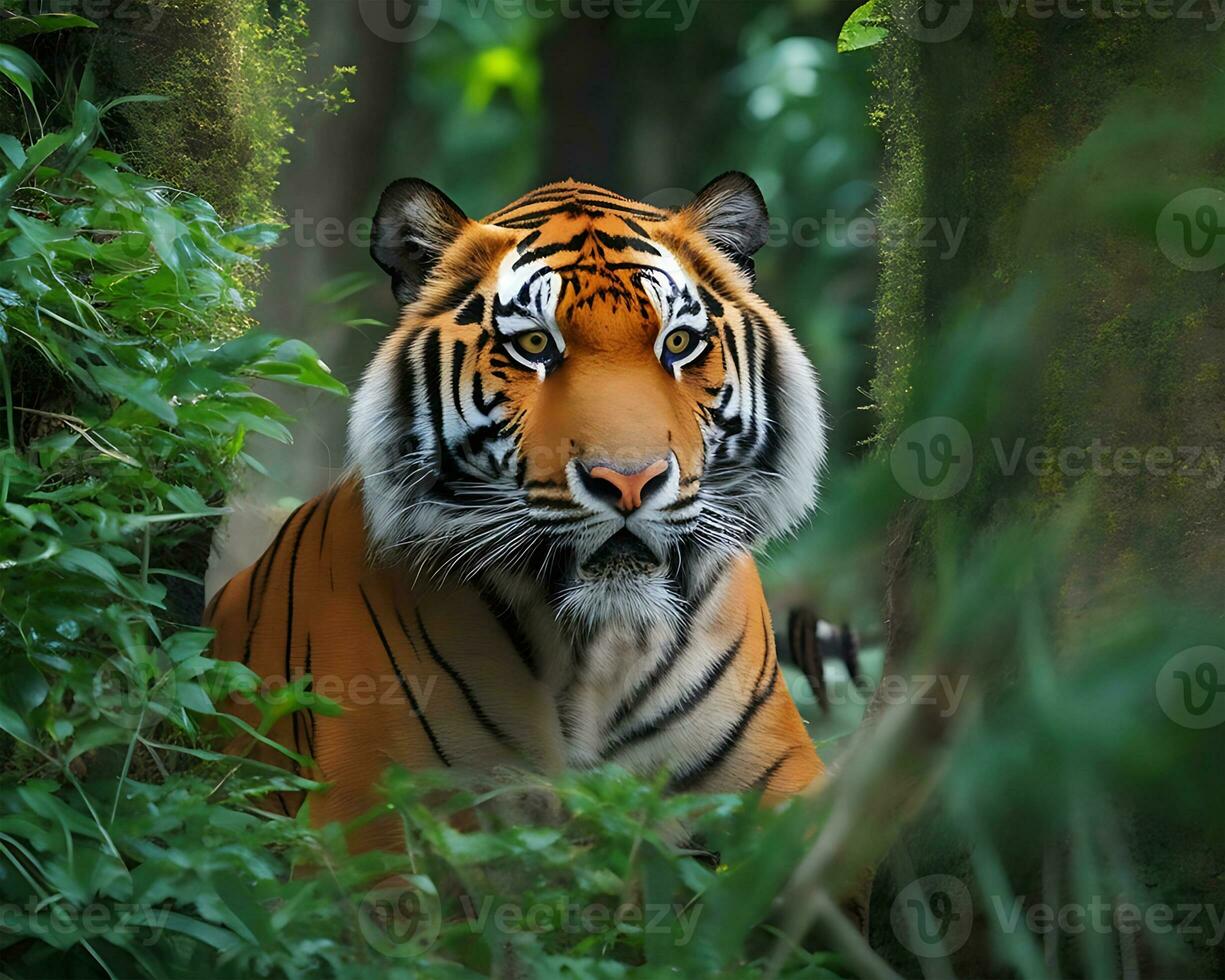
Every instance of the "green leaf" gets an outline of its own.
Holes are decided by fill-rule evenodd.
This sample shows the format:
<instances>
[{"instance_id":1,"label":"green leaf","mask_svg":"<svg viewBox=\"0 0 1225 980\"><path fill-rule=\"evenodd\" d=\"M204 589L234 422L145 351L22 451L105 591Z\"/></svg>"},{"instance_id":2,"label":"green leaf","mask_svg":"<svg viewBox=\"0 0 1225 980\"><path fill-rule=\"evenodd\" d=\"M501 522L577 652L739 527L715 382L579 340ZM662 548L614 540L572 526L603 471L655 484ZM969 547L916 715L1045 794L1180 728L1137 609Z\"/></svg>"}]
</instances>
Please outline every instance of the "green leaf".
<instances>
[{"instance_id":1,"label":"green leaf","mask_svg":"<svg viewBox=\"0 0 1225 980\"><path fill-rule=\"evenodd\" d=\"M24 147L14 136L7 134L0 134L0 150L14 167L20 168L25 163L26 155Z\"/></svg>"},{"instance_id":2,"label":"green leaf","mask_svg":"<svg viewBox=\"0 0 1225 980\"><path fill-rule=\"evenodd\" d=\"M168 97L154 94L137 94L115 98L105 103L99 110L99 115L103 116L116 107L129 104L140 103L158 103L170 101Z\"/></svg>"},{"instance_id":3,"label":"green leaf","mask_svg":"<svg viewBox=\"0 0 1225 980\"><path fill-rule=\"evenodd\" d=\"M146 376L142 377L114 366L103 365L90 368L90 372L96 381L108 391L121 399L129 401L152 414L162 421L173 426L178 420L175 409L162 395L156 378Z\"/></svg>"},{"instance_id":4,"label":"green leaf","mask_svg":"<svg viewBox=\"0 0 1225 980\"><path fill-rule=\"evenodd\" d=\"M0 704L0 729L6 732L16 739L27 744L32 744L34 740L25 721L20 714L3 704Z\"/></svg>"},{"instance_id":5,"label":"green leaf","mask_svg":"<svg viewBox=\"0 0 1225 980\"><path fill-rule=\"evenodd\" d=\"M53 133L43 137L31 147L25 156L24 163L16 170L5 176L0 182L0 209L7 207L7 203L12 194L38 166L63 145L67 138L65 134ZM15 215L9 214L9 220L17 223Z\"/></svg>"},{"instance_id":6,"label":"green leaf","mask_svg":"<svg viewBox=\"0 0 1225 980\"><path fill-rule=\"evenodd\" d=\"M870 47L880 43L888 34L882 25L883 19L875 11L875 0L869 1L853 11L841 28L837 41L837 52L844 53Z\"/></svg>"},{"instance_id":7,"label":"green leaf","mask_svg":"<svg viewBox=\"0 0 1225 980\"><path fill-rule=\"evenodd\" d=\"M110 586L119 586L120 582L119 574L112 564L98 554L79 548L70 548L59 555L58 560L63 567L90 575L97 578Z\"/></svg>"},{"instance_id":8,"label":"green leaf","mask_svg":"<svg viewBox=\"0 0 1225 980\"><path fill-rule=\"evenodd\" d=\"M7 44L0 44L0 73L9 78L32 103L34 99L34 85L49 84L47 76L32 57L20 49Z\"/></svg>"},{"instance_id":9,"label":"green leaf","mask_svg":"<svg viewBox=\"0 0 1225 980\"><path fill-rule=\"evenodd\" d=\"M255 375L297 385L317 388L343 396L348 394L348 388L332 375L329 369L310 346L298 340L287 340L277 346L272 357L259 359L249 370Z\"/></svg>"},{"instance_id":10,"label":"green leaf","mask_svg":"<svg viewBox=\"0 0 1225 980\"><path fill-rule=\"evenodd\" d=\"M3 678L3 685L7 703L24 714L32 711L44 703L50 689L41 671L25 660L19 660L7 666Z\"/></svg>"},{"instance_id":11,"label":"green leaf","mask_svg":"<svg viewBox=\"0 0 1225 980\"><path fill-rule=\"evenodd\" d=\"M12 40L33 34L43 34L71 28L97 29L97 24L79 15L68 13L46 13L44 14L20 15L14 16L0 23L0 36L5 40Z\"/></svg>"},{"instance_id":12,"label":"green leaf","mask_svg":"<svg viewBox=\"0 0 1225 980\"><path fill-rule=\"evenodd\" d=\"M100 134L99 110L91 102L82 99L77 102L74 111L72 127L67 136L68 141L64 148L64 156L61 166L62 171L68 174L74 174L88 152L92 149Z\"/></svg>"}]
</instances>

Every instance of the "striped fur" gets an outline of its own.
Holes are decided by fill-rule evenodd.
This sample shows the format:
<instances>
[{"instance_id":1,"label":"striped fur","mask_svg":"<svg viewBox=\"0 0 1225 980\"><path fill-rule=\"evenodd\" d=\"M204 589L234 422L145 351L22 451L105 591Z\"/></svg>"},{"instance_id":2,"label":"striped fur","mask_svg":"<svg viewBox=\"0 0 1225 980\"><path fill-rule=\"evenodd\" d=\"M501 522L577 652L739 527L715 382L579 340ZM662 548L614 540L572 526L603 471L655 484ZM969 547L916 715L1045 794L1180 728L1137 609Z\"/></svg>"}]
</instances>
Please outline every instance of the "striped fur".
<instances>
[{"instance_id":1,"label":"striped fur","mask_svg":"<svg viewBox=\"0 0 1225 980\"><path fill-rule=\"evenodd\" d=\"M645 775L667 768L677 790L763 789L770 800L803 790L822 768L778 670L770 618L751 551L800 522L813 504L826 443L813 370L784 323L753 291L749 256L760 243L764 209L754 185L741 175L725 175L679 212L663 211L584 183L553 184L476 223L428 185L392 186L376 220L376 255L407 305L367 372L350 416L351 474L336 488L296 510L262 558L219 591L208 609L217 655L243 661L267 679L313 678L315 689L346 706L342 717L291 716L273 734L313 759L330 789L311 803L313 821L349 820L375 804L378 775L388 763L484 773L525 768L546 773L613 762ZM650 464L660 471L643 489L641 506L627 513L609 501L593 472L633 473ZM395 829L374 823L359 837L361 847L385 843ZM679 329L691 346L680 360L661 346ZM523 353L528 332L551 351L542 363ZM614 539L632 541L631 558L613 550Z\"/></svg>"}]
</instances>

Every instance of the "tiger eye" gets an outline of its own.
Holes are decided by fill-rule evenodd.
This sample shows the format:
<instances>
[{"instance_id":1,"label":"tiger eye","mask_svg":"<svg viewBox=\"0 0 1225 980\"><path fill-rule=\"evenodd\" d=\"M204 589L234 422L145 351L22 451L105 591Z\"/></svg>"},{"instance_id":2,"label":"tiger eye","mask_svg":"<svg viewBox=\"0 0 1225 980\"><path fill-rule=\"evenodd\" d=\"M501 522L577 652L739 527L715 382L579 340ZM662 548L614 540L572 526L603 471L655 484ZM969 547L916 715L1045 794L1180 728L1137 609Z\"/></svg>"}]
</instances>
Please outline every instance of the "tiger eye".
<instances>
[{"instance_id":1,"label":"tiger eye","mask_svg":"<svg viewBox=\"0 0 1225 980\"><path fill-rule=\"evenodd\" d=\"M544 331L533 331L521 335L515 340L524 353L535 356L543 353L548 348L549 337Z\"/></svg>"},{"instance_id":2,"label":"tiger eye","mask_svg":"<svg viewBox=\"0 0 1225 980\"><path fill-rule=\"evenodd\" d=\"M692 337L688 331L682 330L677 330L669 334L665 340L665 346L670 353L678 355L686 352L691 345Z\"/></svg>"}]
</instances>

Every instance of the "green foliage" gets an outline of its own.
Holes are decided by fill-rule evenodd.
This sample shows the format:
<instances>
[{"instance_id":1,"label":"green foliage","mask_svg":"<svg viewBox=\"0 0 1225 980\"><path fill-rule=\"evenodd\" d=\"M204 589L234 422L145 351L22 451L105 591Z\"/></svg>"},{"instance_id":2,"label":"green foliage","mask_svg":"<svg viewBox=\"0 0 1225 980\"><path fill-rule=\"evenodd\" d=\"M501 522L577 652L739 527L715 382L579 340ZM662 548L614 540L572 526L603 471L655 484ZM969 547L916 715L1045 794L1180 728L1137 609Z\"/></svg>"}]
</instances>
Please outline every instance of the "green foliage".
<instances>
[{"instance_id":1,"label":"green foliage","mask_svg":"<svg viewBox=\"0 0 1225 980\"><path fill-rule=\"evenodd\" d=\"M332 110L349 98L342 84L347 70L334 70L318 84L305 88L302 79L308 56L305 2L296 0L270 4L265 0L135 0L121 5L90 41L89 58L98 84L117 94L149 92L169 99L165 104L137 103L126 107L122 115L130 161L140 172L178 186L189 187L209 201L228 221L265 221L273 218L272 197L293 131L293 111L306 100Z\"/></svg>"},{"instance_id":2,"label":"green foliage","mask_svg":"<svg viewBox=\"0 0 1225 980\"><path fill-rule=\"evenodd\" d=\"M19 942L22 935L83 950L103 965L107 958L84 933L42 928L99 895L114 902L156 884L150 809L185 797L182 782L143 785L127 776L140 769L167 775L173 767L147 737L160 723L179 740L198 731L198 717L214 713L210 698L227 692L243 672L202 657L209 638L184 594L199 590L199 579L173 557L204 548L238 466L255 464L243 448L251 432L287 441L286 415L250 387L262 377L344 393L305 344L252 333L225 342L217 336L245 309L239 279L277 235L270 225L225 226L205 200L134 173L117 154L98 145L109 112L124 99L96 105L80 93L71 102L26 53L5 44L0 59L35 124L23 134L0 136L5 171L0 187L5 213L0 238L0 369L4 437L0 447L0 761L6 774L0 891L8 903L33 895L43 904L5 922L2 944L25 952L32 973L50 950ZM186 823L226 820L199 795ZM80 27L67 18L27 23L28 31ZM145 950L129 952L153 974ZM251 851L232 861L237 868L256 858Z\"/></svg>"},{"instance_id":3,"label":"green foliage","mask_svg":"<svg viewBox=\"0 0 1225 980\"><path fill-rule=\"evenodd\" d=\"M837 50L841 53L878 45L888 33L881 23L882 18L876 13L875 0L868 0L868 2L855 9L842 26L837 39Z\"/></svg>"},{"instance_id":4,"label":"green foliage","mask_svg":"<svg viewBox=\"0 0 1225 980\"><path fill-rule=\"evenodd\" d=\"M242 469L259 465L247 450L248 435L288 441L287 416L250 386L262 378L343 393L308 346L255 332L226 340L245 308L241 283L277 233L270 225L229 226L202 198L143 176L98 141L117 102L94 103L76 86L70 100L23 50L0 49L16 97L27 100L36 130L0 137L6 167L0 191L7 209L0 237L0 371L5 436L0 448L0 943L6 972L16 976L409 975L426 966L439 975L470 976L510 962L547 974L618 977L640 963L653 970L752 975L774 941L760 926L804 846L812 815L800 805L764 812L751 799L664 797L661 787L615 772L583 774L549 786L532 776L479 795L430 775L391 775L387 804L407 830L408 852L347 857L339 827L321 830L256 808L255 798L315 785L288 772L215 751L210 733L242 722L218 713L213 703L256 682L246 668L207 657L208 631L195 627L199 581L181 556L199 553ZM436 906L437 935L406 943L379 918L386 889ZM498 815L500 799L555 796L569 817L559 826L528 827ZM275 698L257 699L264 716L254 739L290 710L334 708L306 691L306 680ZM834 976L832 956L795 951L786 975ZM723 855L716 870L674 846L681 828ZM480 827L460 833L449 818L477 805ZM84 25L35 21L44 31Z\"/></svg>"}]
</instances>

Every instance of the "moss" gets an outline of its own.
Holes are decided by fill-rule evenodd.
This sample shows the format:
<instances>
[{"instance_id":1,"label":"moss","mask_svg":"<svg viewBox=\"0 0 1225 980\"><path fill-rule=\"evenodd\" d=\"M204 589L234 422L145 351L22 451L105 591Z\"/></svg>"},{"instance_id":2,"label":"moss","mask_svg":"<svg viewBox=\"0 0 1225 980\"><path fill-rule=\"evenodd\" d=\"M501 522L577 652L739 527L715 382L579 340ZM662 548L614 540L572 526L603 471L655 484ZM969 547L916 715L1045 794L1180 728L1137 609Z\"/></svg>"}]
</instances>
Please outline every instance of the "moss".
<instances>
[{"instance_id":1,"label":"moss","mask_svg":"<svg viewBox=\"0 0 1225 980\"><path fill-rule=\"evenodd\" d=\"M869 394L881 421L877 442L887 442L902 417L909 395L909 373L922 332L923 256L906 231L922 213L924 188L923 152L912 94L918 83L918 53L899 30L891 30L880 48L874 84L873 120L881 124L885 164L880 203L881 250L882 260L875 314L877 363Z\"/></svg>"},{"instance_id":2,"label":"moss","mask_svg":"<svg viewBox=\"0 0 1225 980\"><path fill-rule=\"evenodd\" d=\"M281 3L276 18L263 0L158 0L154 3L116 5L114 17L102 19L94 53L95 76L111 95L149 93L165 97L168 101L129 104L118 110L125 124L119 137L134 168L205 197L226 220L242 222L275 220L272 202L278 173L286 158L292 108L309 94L299 86L306 61L304 0Z\"/></svg>"},{"instance_id":3,"label":"moss","mask_svg":"<svg viewBox=\"0 0 1225 980\"><path fill-rule=\"evenodd\" d=\"M925 215L970 221L960 253L946 262L904 247L884 249L877 310L880 344L873 395L883 417L878 439L887 448L909 408L910 379L920 355L937 347L960 310L988 311L1021 280L1037 274L1043 286L1026 334L1033 365L1020 360L998 397L1027 446L1088 447L1099 441L1111 452L1106 473L1061 471L1056 465L1012 479L980 463L954 504L987 532L996 522L1048 522L1087 496L1089 501L1052 619L1066 636L1134 606L1137 596L1173 593L1220 607L1220 583L1225 577L1225 511L1211 470L1192 473L1177 466L1180 447L1225 456L1225 304L1220 303L1221 272L1188 272L1164 258L1154 234L1160 212L1179 192L1218 185L1225 166L1225 85L1219 77L1223 40L1196 21L1028 19L1023 6L1010 18L994 5L975 5L971 22L956 40L923 45L894 30L877 63L878 120L887 141L884 210L892 225L903 228ZM897 550L908 558L894 591L911 590L935 557L940 504L924 505ZM1161 875L1178 840L1146 839L1137 860L1142 875ZM1164 449L1176 458L1162 473L1118 463L1113 451ZM955 844L917 869L949 874L966 865ZM1198 965L1211 973L1211 953L1200 947ZM890 623L891 635L908 636L907 624ZM970 963L957 971L981 975L983 963ZM980 317L976 329L991 330L991 317ZM918 842L932 831L921 827L911 837ZM872 911L888 919L888 905Z\"/></svg>"}]
</instances>

